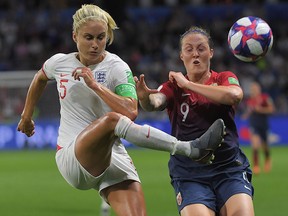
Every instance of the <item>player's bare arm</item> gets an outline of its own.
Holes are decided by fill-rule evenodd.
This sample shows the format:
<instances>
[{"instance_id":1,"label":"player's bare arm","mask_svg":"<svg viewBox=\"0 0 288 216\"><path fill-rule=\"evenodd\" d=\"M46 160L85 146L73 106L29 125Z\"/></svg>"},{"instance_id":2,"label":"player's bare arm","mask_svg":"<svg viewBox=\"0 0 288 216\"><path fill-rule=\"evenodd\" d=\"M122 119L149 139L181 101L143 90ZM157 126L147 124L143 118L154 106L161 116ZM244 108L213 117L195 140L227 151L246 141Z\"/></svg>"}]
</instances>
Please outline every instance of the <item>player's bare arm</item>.
<instances>
[{"instance_id":1,"label":"player's bare arm","mask_svg":"<svg viewBox=\"0 0 288 216\"><path fill-rule=\"evenodd\" d=\"M238 86L234 85L228 86L219 86L205 85L197 83L187 80L181 72L175 72L171 71L169 74L169 80L173 82L176 82L179 87L181 88L185 88L193 91L208 98L209 99L217 103L228 105L238 105L241 101L243 97L243 93L242 89Z\"/></svg>"},{"instance_id":2,"label":"player's bare arm","mask_svg":"<svg viewBox=\"0 0 288 216\"><path fill-rule=\"evenodd\" d=\"M166 96L162 93L159 92L159 93L150 94L149 97L150 105L153 109L153 111L161 111L165 109L167 105L167 103Z\"/></svg>"},{"instance_id":3,"label":"player's bare arm","mask_svg":"<svg viewBox=\"0 0 288 216\"><path fill-rule=\"evenodd\" d=\"M237 86L215 86L198 84L198 83L189 82L189 89L193 90L193 91L198 93L217 103L228 105L238 105L241 101L243 97L243 92L241 88Z\"/></svg>"},{"instance_id":4,"label":"player's bare arm","mask_svg":"<svg viewBox=\"0 0 288 216\"><path fill-rule=\"evenodd\" d=\"M155 89L152 89L148 88L144 79L144 75L142 73L139 78L139 79L136 77L134 77L134 79L136 83L137 94L141 107L146 111L160 111L166 108L166 96Z\"/></svg>"},{"instance_id":5,"label":"player's bare arm","mask_svg":"<svg viewBox=\"0 0 288 216\"><path fill-rule=\"evenodd\" d=\"M35 127L34 122L32 119L33 112L35 107L45 88L47 84L48 79L45 75L42 70L39 70L35 75L28 90L28 91L23 111L21 115L21 119L18 124L17 130L20 131L25 134L29 137L35 134Z\"/></svg>"},{"instance_id":6,"label":"player's bare arm","mask_svg":"<svg viewBox=\"0 0 288 216\"><path fill-rule=\"evenodd\" d=\"M85 67L83 68L78 68L73 71L72 76L73 76L75 80L80 80L80 77L82 77L89 88L91 88L97 95L101 97L106 104L114 111L121 114L126 116L132 120L135 120L138 114L138 111L137 100L132 98L119 96L107 88L96 81L90 69Z\"/></svg>"}]
</instances>

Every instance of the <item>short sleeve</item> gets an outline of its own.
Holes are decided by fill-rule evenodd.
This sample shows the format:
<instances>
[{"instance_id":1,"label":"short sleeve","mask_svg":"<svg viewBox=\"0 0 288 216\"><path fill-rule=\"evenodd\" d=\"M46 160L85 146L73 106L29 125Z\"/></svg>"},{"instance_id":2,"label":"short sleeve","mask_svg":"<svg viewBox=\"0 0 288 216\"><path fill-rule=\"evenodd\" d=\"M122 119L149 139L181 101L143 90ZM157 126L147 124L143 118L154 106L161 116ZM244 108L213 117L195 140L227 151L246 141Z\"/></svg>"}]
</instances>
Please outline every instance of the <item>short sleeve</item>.
<instances>
[{"instance_id":1,"label":"short sleeve","mask_svg":"<svg viewBox=\"0 0 288 216\"><path fill-rule=\"evenodd\" d=\"M133 76L133 74L128 64L121 60L117 60L111 68L111 69L114 81L113 83L114 83L115 90L114 90L116 94L121 96L134 98L137 99L137 95L136 91L135 82Z\"/></svg>"},{"instance_id":2,"label":"short sleeve","mask_svg":"<svg viewBox=\"0 0 288 216\"><path fill-rule=\"evenodd\" d=\"M218 84L220 85L227 86L231 85L235 85L240 87L240 86L238 78L233 72L229 71L227 71L219 73L218 78Z\"/></svg>"},{"instance_id":3,"label":"short sleeve","mask_svg":"<svg viewBox=\"0 0 288 216\"><path fill-rule=\"evenodd\" d=\"M46 75L48 79L55 79L55 68L59 58L60 58L66 54L59 53L54 55L44 62L42 69L45 74Z\"/></svg>"}]
</instances>

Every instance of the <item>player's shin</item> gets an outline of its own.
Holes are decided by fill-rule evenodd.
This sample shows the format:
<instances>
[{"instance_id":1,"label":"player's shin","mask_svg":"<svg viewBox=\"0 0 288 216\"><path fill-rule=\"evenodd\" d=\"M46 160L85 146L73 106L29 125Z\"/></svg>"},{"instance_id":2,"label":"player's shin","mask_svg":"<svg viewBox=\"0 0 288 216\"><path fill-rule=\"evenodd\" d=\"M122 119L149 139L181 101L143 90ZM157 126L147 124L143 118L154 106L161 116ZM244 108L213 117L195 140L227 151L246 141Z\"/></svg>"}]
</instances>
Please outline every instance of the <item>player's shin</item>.
<instances>
[{"instance_id":1,"label":"player's shin","mask_svg":"<svg viewBox=\"0 0 288 216\"><path fill-rule=\"evenodd\" d=\"M115 133L118 137L123 138L135 145L146 148L163 151L169 152L172 154L178 154L188 156L191 154L191 149L190 142L183 142L179 141L174 137L160 130L155 128L148 125L139 125L132 122L128 117L122 116L118 122L115 128Z\"/></svg>"}]
</instances>

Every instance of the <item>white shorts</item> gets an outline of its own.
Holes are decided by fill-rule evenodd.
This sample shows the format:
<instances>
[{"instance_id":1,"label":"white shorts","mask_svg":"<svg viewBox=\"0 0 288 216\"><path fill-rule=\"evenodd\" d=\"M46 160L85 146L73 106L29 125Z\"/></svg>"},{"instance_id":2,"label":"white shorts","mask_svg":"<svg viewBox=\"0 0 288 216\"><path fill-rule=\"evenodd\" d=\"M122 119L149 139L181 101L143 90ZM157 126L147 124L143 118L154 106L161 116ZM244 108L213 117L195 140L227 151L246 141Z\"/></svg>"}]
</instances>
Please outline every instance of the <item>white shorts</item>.
<instances>
[{"instance_id":1,"label":"white shorts","mask_svg":"<svg viewBox=\"0 0 288 216\"><path fill-rule=\"evenodd\" d=\"M121 182L127 180L134 180L140 182L138 174L130 156L128 154L123 144L118 145L114 145L112 149L111 162L110 166L100 175L96 177L90 174L80 163L76 158L74 149L75 141L68 146L62 148L58 150L55 157L58 168L60 172L66 181L72 186L78 189L83 190L94 189L100 192L105 188L110 186Z\"/></svg>"}]
</instances>

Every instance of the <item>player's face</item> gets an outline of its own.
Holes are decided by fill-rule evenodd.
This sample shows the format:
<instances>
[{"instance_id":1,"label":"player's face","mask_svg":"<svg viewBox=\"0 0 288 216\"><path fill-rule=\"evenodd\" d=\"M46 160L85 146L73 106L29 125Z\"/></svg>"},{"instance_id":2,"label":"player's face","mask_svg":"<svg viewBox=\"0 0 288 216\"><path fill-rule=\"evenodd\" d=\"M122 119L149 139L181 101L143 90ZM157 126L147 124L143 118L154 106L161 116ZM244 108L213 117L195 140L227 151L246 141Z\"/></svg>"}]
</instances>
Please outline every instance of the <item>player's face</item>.
<instances>
[{"instance_id":1,"label":"player's face","mask_svg":"<svg viewBox=\"0 0 288 216\"><path fill-rule=\"evenodd\" d=\"M199 73L197 74L202 74L210 71L210 59L211 59L213 55L213 51L210 47L208 42L208 38L205 35L197 33L190 33L185 36L182 40L182 44L181 48L180 57L184 64L186 69L187 73L194 74Z\"/></svg>"},{"instance_id":2,"label":"player's face","mask_svg":"<svg viewBox=\"0 0 288 216\"><path fill-rule=\"evenodd\" d=\"M73 38L77 45L79 56L81 63L85 65L86 66L96 64L102 61L104 57L107 40L107 28L108 30L107 24L101 21L97 21L93 20L94 21L88 21L88 22L84 24L79 28L77 33L73 32Z\"/></svg>"}]
</instances>

